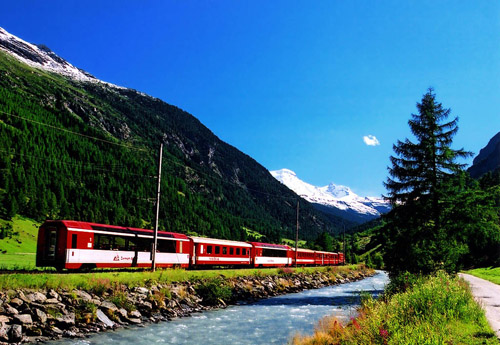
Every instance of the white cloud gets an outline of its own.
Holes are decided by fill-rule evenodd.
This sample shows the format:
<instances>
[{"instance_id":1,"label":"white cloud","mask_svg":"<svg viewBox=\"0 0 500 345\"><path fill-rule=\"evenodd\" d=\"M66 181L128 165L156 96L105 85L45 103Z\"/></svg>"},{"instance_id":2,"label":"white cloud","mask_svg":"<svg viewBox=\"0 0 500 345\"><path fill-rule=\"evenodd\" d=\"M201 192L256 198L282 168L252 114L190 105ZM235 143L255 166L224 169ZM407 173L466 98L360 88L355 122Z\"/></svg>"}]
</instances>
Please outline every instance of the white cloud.
<instances>
[{"instance_id":1,"label":"white cloud","mask_svg":"<svg viewBox=\"0 0 500 345\"><path fill-rule=\"evenodd\" d=\"M363 141L364 141L366 145L371 146L376 146L380 145L380 143L378 139L373 135L368 135L363 137Z\"/></svg>"}]
</instances>

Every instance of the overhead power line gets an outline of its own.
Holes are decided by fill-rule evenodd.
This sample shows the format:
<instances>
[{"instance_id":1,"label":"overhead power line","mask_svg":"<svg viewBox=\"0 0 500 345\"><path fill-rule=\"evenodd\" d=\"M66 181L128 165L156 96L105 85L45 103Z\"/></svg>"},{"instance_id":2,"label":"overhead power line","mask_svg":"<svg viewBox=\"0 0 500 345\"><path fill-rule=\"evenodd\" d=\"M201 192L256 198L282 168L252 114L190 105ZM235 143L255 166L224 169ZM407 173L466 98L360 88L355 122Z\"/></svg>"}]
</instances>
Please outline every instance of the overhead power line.
<instances>
[{"instance_id":1,"label":"overhead power line","mask_svg":"<svg viewBox=\"0 0 500 345\"><path fill-rule=\"evenodd\" d=\"M135 147L131 145L122 144L92 136L68 130L67 129L55 126L31 119L2 111L0 111L2 114L30 122L67 133L113 145L119 146L139 151L149 152L149 149ZM218 180L226 184L228 184L242 188L240 184L235 183L221 177L215 175L211 175L199 169L197 169L169 158L165 158L164 160L181 167L187 168L212 179ZM250 188L245 185L245 189L252 192L271 197L287 200L295 200L298 198L274 194ZM130 173L123 173L125 174L153 178L157 178L153 176L147 176ZM99 168L94 168L94 169L103 171L116 172L112 170ZM42 157L31 156L31 157L40 159L51 160ZM75 163L67 163L59 161L62 164L71 164L75 165ZM81 163L84 164L92 165L92 163ZM15 154L19 156L23 154ZM29 156L28 154L23 156Z\"/></svg>"},{"instance_id":2,"label":"overhead power line","mask_svg":"<svg viewBox=\"0 0 500 345\"><path fill-rule=\"evenodd\" d=\"M88 135L76 132L63 128L55 126L38 121L17 115L12 114L2 111L0 111L3 114L12 117L21 119L30 122L53 129L68 133L74 135L79 136L98 141L114 145L123 147L134 150L141 151L150 151L145 148L140 148L129 145L118 143L108 140Z\"/></svg>"}]
</instances>

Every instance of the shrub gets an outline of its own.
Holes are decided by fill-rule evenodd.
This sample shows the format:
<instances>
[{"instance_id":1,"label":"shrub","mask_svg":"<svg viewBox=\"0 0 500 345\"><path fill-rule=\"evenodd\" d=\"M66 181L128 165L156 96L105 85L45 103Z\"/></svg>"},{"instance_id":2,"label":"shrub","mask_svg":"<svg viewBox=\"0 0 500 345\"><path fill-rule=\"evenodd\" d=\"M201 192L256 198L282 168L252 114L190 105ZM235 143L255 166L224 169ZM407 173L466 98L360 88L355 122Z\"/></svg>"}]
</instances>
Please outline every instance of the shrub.
<instances>
[{"instance_id":1,"label":"shrub","mask_svg":"<svg viewBox=\"0 0 500 345\"><path fill-rule=\"evenodd\" d=\"M220 302L220 300L227 302L232 299L232 291L231 287L227 285L225 281L219 278L215 278L213 279L205 280L195 287L196 292L203 298L203 303L207 305L218 305Z\"/></svg>"},{"instance_id":2,"label":"shrub","mask_svg":"<svg viewBox=\"0 0 500 345\"><path fill-rule=\"evenodd\" d=\"M353 318L346 326L340 325L336 319L331 317L323 319L319 324L314 335L309 337L296 336L293 340L293 344L496 344L497 340L488 325L482 310L475 302L466 283L456 277L452 277L442 271L433 276L422 277L405 274L400 275L394 286L400 286L392 291L400 290L384 300L376 300L367 296L362 296L362 306L359 310L359 317Z\"/></svg>"},{"instance_id":3,"label":"shrub","mask_svg":"<svg viewBox=\"0 0 500 345\"><path fill-rule=\"evenodd\" d=\"M293 276L295 272L293 268L287 267L281 267L279 268L278 269L278 274L283 276L288 277Z\"/></svg>"}]
</instances>

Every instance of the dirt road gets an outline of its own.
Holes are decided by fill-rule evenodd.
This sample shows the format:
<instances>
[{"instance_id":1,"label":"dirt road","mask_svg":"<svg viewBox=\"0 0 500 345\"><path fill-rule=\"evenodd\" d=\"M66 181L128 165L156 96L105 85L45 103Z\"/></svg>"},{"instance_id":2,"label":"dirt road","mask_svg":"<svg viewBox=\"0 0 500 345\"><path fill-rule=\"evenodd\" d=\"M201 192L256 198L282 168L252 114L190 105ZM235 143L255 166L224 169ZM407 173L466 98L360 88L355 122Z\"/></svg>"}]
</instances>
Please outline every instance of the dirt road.
<instances>
[{"instance_id":1,"label":"dirt road","mask_svg":"<svg viewBox=\"0 0 500 345\"><path fill-rule=\"evenodd\" d=\"M498 338L500 339L500 285L498 285L471 275L459 273L459 275L463 278L470 284L472 292L476 300L479 301L485 311L488 320L492 328L495 332Z\"/></svg>"}]
</instances>

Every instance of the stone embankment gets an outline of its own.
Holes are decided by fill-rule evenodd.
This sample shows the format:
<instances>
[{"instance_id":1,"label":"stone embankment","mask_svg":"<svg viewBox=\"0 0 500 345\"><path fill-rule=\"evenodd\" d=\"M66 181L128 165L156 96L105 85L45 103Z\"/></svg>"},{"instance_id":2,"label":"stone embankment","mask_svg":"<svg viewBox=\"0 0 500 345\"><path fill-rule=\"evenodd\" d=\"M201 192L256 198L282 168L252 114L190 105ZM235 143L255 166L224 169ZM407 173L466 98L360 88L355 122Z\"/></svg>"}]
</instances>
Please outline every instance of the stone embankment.
<instances>
[{"instance_id":1,"label":"stone embankment","mask_svg":"<svg viewBox=\"0 0 500 345\"><path fill-rule=\"evenodd\" d=\"M190 282L183 282L167 284L156 284L146 287L135 287L131 288L117 284L92 291L75 290L71 291L56 290L41 291L13 290L0 292L0 344L4 344L45 341L65 337L85 337L92 333L136 325L141 326L147 323L164 321L211 309L225 307L229 304L266 298L272 296L356 281L372 275L373 271L369 270L338 272L334 269L322 272L306 273L295 273L289 269L284 269L281 274L274 276L259 276L232 278L220 278Z\"/></svg>"}]
</instances>

